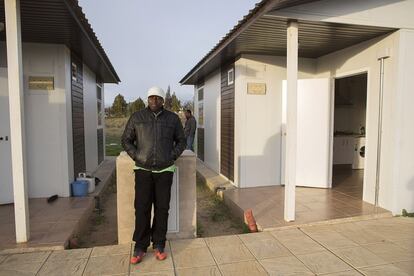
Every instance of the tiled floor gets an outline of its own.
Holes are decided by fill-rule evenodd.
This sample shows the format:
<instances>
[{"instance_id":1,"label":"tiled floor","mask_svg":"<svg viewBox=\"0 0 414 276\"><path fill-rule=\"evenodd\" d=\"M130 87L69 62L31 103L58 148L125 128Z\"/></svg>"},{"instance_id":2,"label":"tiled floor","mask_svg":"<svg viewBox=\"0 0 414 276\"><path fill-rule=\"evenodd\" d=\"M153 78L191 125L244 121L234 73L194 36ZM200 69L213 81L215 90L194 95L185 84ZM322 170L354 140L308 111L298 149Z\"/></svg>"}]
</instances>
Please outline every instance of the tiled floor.
<instances>
[{"instance_id":1,"label":"tiled floor","mask_svg":"<svg viewBox=\"0 0 414 276\"><path fill-rule=\"evenodd\" d=\"M51 247L63 249L67 241L81 222L89 216L94 207L94 198L90 197L85 197L81 198L59 198L55 201L48 204L45 198L35 199L29 199L30 230L30 241L26 243L16 244L15 236L14 213L14 208L13 204L5 205L0 205L0 251L5 250L16 250L35 247Z\"/></svg>"},{"instance_id":2,"label":"tiled floor","mask_svg":"<svg viewBox=\"0 0 414 276\"><path fill-rule=\"evenodd\" d=\"M245 210L249 209L253 209L253 214L260 229L265 230L286 226L315 222L369 215L391 216L391 213L384 209L375 207L374 205L362 201L363 170L353 170L342 167L334 169L333 180L333 189L327 189L310 188L296 187L296 221L288 223L284 221L284 187L280 186L249 188L225 190L224 195L224 200L236 214L242 217Z\"/></svg>"},{"instance_id":3,"label":"tiled floor","mask_svg":"<svg viewBox=\"0 0 414 276\"><path fill-rule=\"evenodd\" d=\"M47 203L47 198L29 199L29 206L30 240L26 243L16 244L15 231L14 204L0 205L0 251L13 252L25 251L42 248L57 249L61 249L65 248L68 242L69 238L83 227L89 217L95 206L95 201L94 196L98 196L99 193L110 180L115 168L115 160L109 158L104 161L94 174L100 178L101 182L95 190L95 192L88 197L76 198L64 198L62 197L51 203Z\"/></svg>"},{"instance_id":4,"label":"tiled floor","mask_svg":"<svg viewBox=\"0 0 414 276\"><path fill-rule=\"evenodd\" d=\"M239 276L272 275L406 275L414 275L414 251L412 245L414 241L414 219L394 217L342 223L311 226L240 235L216 237L201 239L171 241L167 243L168 258L162 262L155 260L153 252L149 251L142 263L130 266L129 261L132 251L133 244L61 251L0 255L0 275L85 275L194 275L198 276L209 275ZM371 234L379 239L369 241L357 238L359 235L366 236Z\"/></svg>"}]
</instances>

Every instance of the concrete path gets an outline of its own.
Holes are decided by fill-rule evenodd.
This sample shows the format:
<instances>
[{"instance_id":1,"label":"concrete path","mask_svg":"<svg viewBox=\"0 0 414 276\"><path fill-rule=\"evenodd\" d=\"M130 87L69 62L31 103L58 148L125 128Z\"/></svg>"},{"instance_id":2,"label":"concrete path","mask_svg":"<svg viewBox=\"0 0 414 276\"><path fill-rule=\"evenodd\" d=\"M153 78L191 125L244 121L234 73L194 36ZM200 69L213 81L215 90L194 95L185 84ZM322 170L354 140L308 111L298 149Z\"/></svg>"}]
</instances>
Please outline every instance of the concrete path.
<instances>
[{"instance_id":1,"label":"concrete path","mask_svg":"<svg viewBox=\"0 0 414 276\"><path fill-rule=\"evenodd\" d=\"M162 262L156 261L151 251L146 257L143 262L137 265L129 265L132 245L110 246L85 249L39 252L18 254L0 255L0 275L166 275L235 275L239 276L270 275L414 275L414 219L394 217L344 223L309 226L249 234L198 239L170 241L168 245L169 258Z\"/></svg>"}]
</instances>

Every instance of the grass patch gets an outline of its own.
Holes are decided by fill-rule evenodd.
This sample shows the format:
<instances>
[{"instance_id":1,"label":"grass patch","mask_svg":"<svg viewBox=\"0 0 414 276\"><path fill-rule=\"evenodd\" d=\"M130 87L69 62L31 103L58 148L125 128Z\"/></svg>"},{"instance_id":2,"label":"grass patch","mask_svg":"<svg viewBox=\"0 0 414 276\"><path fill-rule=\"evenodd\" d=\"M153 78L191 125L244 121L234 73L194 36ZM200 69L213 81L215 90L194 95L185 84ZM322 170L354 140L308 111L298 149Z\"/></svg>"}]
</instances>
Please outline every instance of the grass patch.
<instances>
[{"instance_id":1,"label":"grass patch","mask_svg":"<svg viewBox=\"0 0 414 276\"><path fill-rule=\"evenodd\" d=\"M231 211L224 203L221 198L210 190L202 177L197 173L196 179L197 195L197 237L205 237L222 235L248 233L249 232L247 226L237 218L233 217Z\"/></svg>"},{"instance_id":2,"label":"grass patch","mask_svg":"<svg viewBox=\"0 0 414 276\"><path fill-rule=\"evenodd\" d=\"M402 211L402 216L405 217L414 217L414 213L410 213L406 211L408 210L404 209Z\"/></svg>"},{"instance_id":3,"label":"grass patch","mask_svg":"<svg viewBox=\"0 0 414 276\"><path fill-rule=\"evenodd\" d=\"M109 156L118 156L121 151L123 151L123 149L121 143L121 137L126 125L128 118L124 117L126 118L106 118L105 121L105 125L106 143L105 148L106 146L106 155Z\"/></svg>"}]
</instances>

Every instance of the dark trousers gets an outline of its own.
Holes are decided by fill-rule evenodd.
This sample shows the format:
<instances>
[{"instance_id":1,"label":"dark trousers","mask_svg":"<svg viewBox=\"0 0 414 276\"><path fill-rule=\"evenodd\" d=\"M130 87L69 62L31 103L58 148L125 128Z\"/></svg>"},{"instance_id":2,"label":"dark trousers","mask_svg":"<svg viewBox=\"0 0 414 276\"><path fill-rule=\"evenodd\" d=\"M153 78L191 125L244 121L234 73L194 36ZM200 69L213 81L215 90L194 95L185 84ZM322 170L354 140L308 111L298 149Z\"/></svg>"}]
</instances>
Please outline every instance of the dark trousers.
<instances>
[{"instance_id":1,"label":"dark trousers","mask_svg":"<svg viewBox=\"0 0 414 276\"><path fill-rule=\"evenodd\" d=\"M135 229L132 240L136 242L136 247L146 252L151 240L154 248L159 247L165 247L167 229L168 225L169 205L170 201L173 176L173 172L154 173L143 170L135 170L135 199L134 203L135 211ZM151 213L152 205L154 205L154 216L151 227Z\"/></svg>"}]
</instances>

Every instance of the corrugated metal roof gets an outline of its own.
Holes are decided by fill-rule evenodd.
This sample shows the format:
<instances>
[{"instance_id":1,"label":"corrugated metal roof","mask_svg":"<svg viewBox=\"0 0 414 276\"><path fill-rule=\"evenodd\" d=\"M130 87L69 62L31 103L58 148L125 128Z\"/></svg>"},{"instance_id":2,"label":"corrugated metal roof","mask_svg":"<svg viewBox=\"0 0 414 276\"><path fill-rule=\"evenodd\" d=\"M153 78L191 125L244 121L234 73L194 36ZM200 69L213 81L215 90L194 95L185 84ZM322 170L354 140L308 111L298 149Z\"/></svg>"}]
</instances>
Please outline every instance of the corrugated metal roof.
<instances>
[{"instance_id":1,"label":"corrugated metal roof","mask_svg":"<svg viewBox=\"0 0 414 276\"><path fill-rule=\"evenodd\" d=\"M26 42L41 43L64 44L68 47L81 58L85 64L95 72L100 81L108 83L118 83L120 80L115 70L81 8L77 0L20 0L21 12L21 19L22 41ZM5 22L4 5L4 0L0 0L0 22ZM5 41L5 32L0 32L0 40Z\"/></svg>"},{"instance_id":2,"label":"corrugated metal roof","mask_svg":"<svg viewBox=\"0 0 414 276\"><path fill-rule=\"evenodd\" d=\"M197 84L197 82L218 68L223 64L234 59L242 54L247 54L286 55L286 48L287 38L286 33L288 19L271 15L267 15L268 12L313 1L295 1L289 0L283 1L265 0L260 3L224 37L220 41L208 54L187 73L180 82L182 84ZM393 31L396 29L377 27L323 22L319 22L299 20L299 57L316 58L327 54Z\"/></svg>"}]
</instances>

